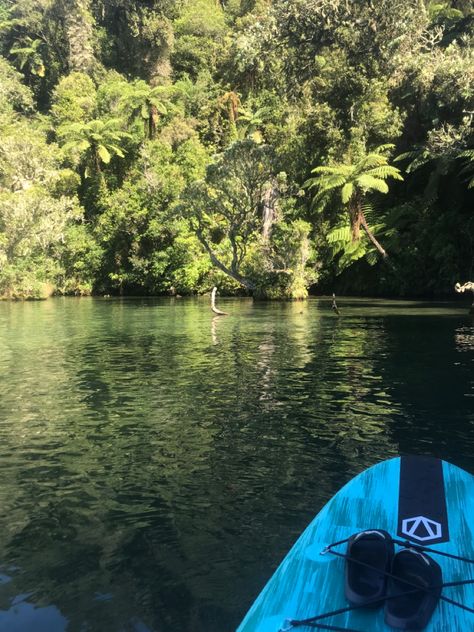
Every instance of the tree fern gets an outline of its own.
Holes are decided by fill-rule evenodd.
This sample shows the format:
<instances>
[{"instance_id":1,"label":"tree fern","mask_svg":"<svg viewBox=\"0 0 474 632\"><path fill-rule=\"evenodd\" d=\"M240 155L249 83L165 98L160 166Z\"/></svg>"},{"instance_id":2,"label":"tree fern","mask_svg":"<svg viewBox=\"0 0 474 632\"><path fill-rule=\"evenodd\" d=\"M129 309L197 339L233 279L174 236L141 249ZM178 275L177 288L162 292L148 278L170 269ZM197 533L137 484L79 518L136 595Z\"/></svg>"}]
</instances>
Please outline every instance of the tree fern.
<instances>
[{"instance_id":1,"label":"tree fern","mask_svg":"<svg viewBox=\"0 0 474 632\"><path fill-rule=\"evenodd\" d=\"M379 178L386 179L390 177L399 180L403 180L400 174L398 169L392 166L388 165L383 165L378 167L370 169L366 174Z\"/></svg>"},{"instance_id":2,"label":"tree fern","mask_svg":"<svg viewBox=\"0 0 474 632\"><path fill-rule=\"evenodd\" d=\"M387 193L389 189L387 183L383 180L372 176L367 174L363 174L358 177L356 181L357 186L365 192L366 191L374 190L383 193Z\"/></svg>"},{"instance_id":3,"label":"tree fern","mask_svg":"<svg viewBox=\"0 0 474 632\"><path fill-rule=\"evenodd\" d=\"M343 204L347 204L352 196L354 192L354 187L353 183L349 182L344 184L341 191L341 195Z\"/></svg>"},{"instance_id":4,"label":"tree fern","mask_svg":"<svg viewBox=\"0 0 474 632\"><path fill-rule=\"evenodd\" d=\"M384 156L377 154L373 153L368 155L362 159L358 166L358 171L365 172L367 169L382 166L387 164L387 160Z\"/></svg>"},{"instance_id":5,"label":"tree fern","mask_svg":"<svg viewBox=\"0 0 474 632\"><path fill-rule=\"evenodd\" d=\"M351 242L352 235L350 226L348 224L343 226L338 226L328 233L327 240L329 244L334 244L342 242Z\"/></svg>"},{"instance_id":6,"label":"tree fern","mask_svg":"<svg viewBox=\"0 0 474 632\"><path fill-rule=\"evenodd\" d=\"M360 253L356 245L360 240L361 227L374 247L386 258L386 252L377 240L367 221L364 204L365 195L371 192L387 193L389 189L386 180L390 178L399 180L403 179L398 168L388 164L388 158L382 154L393 147L392 145L383 145L364 156L355 164L339 164L328 166L317 166L312 171L313 176L304 185L310 189L316 189L313 199L313 206L321 202L323 209L330 199L330 193L336 190L340 190L342 204L348 212L352 246L346 239L344 248L349 258L353 256L355 252ZM341 242L338 238L341 233L335 233L330 237L332 245ZM343 218L339 217L338 229Z\"/></svg>"}]
</instances>

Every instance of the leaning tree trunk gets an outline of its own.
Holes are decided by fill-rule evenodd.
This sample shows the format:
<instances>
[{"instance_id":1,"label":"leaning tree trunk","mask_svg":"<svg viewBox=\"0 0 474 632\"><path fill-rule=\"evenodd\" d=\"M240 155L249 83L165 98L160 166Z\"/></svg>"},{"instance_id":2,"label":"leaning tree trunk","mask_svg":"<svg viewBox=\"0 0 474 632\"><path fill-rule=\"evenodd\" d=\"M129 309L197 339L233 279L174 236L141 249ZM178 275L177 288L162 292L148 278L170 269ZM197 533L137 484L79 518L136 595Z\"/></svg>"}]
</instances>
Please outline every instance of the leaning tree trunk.
<instances>
[{"instance_id":1,"label":"leaning tree trunk","mask_svg":"<svg viewBox=\"0 0 474 632\"><path fill-rule=\"evenodd\" d=\"M388 254L375 237L368 225L362 206L362 200L359 194L355 193L351 199L349 209L353 243L360 239L360 231L361 226L372 243L383 257L383 258L387 258Z\"/></svg>"},{"instance_id":2,"label":"leaning tree trunk","mask_svg":"<svg viewBox=\"0 0 474 632\"><path fill-rule=\"evenodd\" d=\"M383 258L387 258L389 256L385 250L375 237L369 227L366 220L364 213L362 211L361 216L361 224L363 228L370 240L383 257Z\"/></svg>"},{"instance_id":3,"label":"leaning tree trunk","mask_svg":"<svg viewBox=\"0 0 474 632\"><path fill-rule=\"evenodd\" d=\"M238 273L235 269L229 268L218 259L207 241L204 237L201 230L197 228L196 235L208 254L213 264L224 273L248 290L253 292L255 289L255 285L249 280Z\"/></svg>"}]
</instances>

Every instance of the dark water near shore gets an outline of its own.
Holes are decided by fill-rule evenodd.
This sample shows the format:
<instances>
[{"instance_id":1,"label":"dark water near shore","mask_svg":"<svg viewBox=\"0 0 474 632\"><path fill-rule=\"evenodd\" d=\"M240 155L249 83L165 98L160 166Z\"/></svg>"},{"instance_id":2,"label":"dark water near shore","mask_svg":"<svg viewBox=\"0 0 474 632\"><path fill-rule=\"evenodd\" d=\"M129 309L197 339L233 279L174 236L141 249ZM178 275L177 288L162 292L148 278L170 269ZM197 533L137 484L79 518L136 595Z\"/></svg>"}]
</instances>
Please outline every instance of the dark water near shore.
<instances>
[{"instance_id":1,"label":"dark water near shore","mask_svg":"<svg viewBox=\"0 0 474 632\"><path fill-rule=\"evenodd\" d=\"M246 300L220 301L232 315L214 319L205 300L130 300L56 299L41 303L0 303L0 632L232 632L291 544L329 497L352 476L377 461L405 452L437 455L474 472L474 327L465 305L404 302L341 300L342 317L334 317L326 300L312 300L305 304L255 304Z\"/></svg>"}]
</instances>

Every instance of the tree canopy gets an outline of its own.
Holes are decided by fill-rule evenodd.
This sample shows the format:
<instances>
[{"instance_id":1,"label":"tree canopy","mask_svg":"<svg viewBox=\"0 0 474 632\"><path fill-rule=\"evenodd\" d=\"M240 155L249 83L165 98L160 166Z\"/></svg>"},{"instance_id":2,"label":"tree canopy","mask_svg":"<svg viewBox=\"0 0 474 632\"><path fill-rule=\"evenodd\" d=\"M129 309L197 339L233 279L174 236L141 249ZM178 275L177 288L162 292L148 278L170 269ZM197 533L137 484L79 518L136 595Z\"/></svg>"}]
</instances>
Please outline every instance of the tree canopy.
<instances>
[{"instance_id":1,"label":"tree canopy","mask_svg":"<svg viewBox=\"0 0 474 632\"><path fill-rule=\"evenodd\" d=\"M69 0L0 0L0 296L30 297L56 293L202 293L218 283L222 291L274 298L302 298L313 290L423 295L450 292L456 281L470 280L474 263L474 89L474 9L466 0L368 0L179 0Z\"/></svg>"}]
</instances>

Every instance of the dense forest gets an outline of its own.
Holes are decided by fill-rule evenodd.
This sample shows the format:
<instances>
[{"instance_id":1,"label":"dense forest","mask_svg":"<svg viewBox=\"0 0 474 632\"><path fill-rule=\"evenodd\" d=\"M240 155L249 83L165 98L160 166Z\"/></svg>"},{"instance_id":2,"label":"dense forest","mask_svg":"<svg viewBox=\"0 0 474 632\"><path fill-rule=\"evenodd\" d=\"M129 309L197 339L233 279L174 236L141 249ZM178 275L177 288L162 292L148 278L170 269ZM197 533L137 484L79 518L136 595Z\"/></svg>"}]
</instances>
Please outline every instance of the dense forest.
<instances>
[{"instance_id":1,"label":"dense forest","mask_svg":"<svg viewBox=\"0 0 474 632\"><path fill-rule=\"evenodd\" d=\"M227 293L246 293L267 298L304 298L310 289L396 295L430 295L451 292L456 281L472 280L474 259L474 7L470 0L0 0L0 296L14 298L42 297L54 294L189 294L208 291L214 284Z\"/></svg>"}]
</instances>

